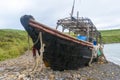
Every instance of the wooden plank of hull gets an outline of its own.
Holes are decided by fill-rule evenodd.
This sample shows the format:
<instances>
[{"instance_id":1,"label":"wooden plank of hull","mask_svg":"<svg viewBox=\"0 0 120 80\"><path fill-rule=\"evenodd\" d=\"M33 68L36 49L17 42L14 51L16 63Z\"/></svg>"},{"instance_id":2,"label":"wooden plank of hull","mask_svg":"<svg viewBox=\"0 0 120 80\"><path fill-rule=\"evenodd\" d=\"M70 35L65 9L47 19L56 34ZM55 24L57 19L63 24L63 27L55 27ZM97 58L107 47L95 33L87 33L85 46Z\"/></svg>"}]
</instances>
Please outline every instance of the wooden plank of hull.
<instances>
[{"instance_id":1,"label":"wooden plank of hull","mask_svg":"<svg viewBox=\"0 0 120 80\"><path fill-rule=\"evenodd\" d=\"M44 33L43 36L44 36L43 38L44 42L46 45L44 55L43 53L44 57L43 55L45 62L46 60L49 64L50 62L50 66L53 70L57 70L72 69L79 69L77 68L82 67L86 65L86 63L87 65L89 61L92 53L92 50L85 46L76 44L74 43L70 43L69 41L63 40L60 38L56 38L55 36L48 34ZM47 41L45 36L49 36L49 40L48 38ZM85 57L87 56L88 58Z\"/></svg>"},{"instance_id":2,"label":"wooden plank of hull","mask_svg":"<svg viewBox=\"0 0 120 80\"><path fill-rule=\"evenodd\" d=\"M46 46L45 45L45 50L43 54L43 60L47 61L50 65L50 66L53 70L57 70L72 69L79 69L77 68L82 67L86 65L89 61L91 56L92 56L92 52L91 48L93 48L93 45L91 43L83 41L80 41L76 39L59 32L56 30L50 28L33 20L33 18L27 15L26 15L22 17L21 18L21 22L25 29L31 37L33 41L33 43L36 41L40 31L42 31L43 41L44 42ZM40 48L40 44L38 40L38 43L36 45L37 48Z\"/></svg>"}]
</instances>

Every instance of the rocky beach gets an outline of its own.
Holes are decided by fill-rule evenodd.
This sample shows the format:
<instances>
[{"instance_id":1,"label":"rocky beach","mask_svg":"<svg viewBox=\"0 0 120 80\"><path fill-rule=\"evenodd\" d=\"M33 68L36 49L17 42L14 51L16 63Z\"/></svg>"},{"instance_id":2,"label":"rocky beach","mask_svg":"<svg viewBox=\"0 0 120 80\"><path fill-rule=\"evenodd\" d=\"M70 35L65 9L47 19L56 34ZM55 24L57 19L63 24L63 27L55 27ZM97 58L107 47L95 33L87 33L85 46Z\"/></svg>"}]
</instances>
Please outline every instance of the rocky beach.
<instances>
[{"instance_id":1,"label":"rocky beach","mask_svg":"<svg viewBox=\"0 0 120 80\"><path fill-rule=\"evenodd\" d=\"M53 71L52 69L44 67L42 71L40 71L40 64L36 72L32 73L30 72L33 67L34 62L31 52L26 52L25 54L21 56L14 59L7 60L5 61L1 61L0 64L0 80L119 80L120 78L120 73L119 75L120 70L120 66L117 65L111 62L110 62L103 64L93 63L92 66L89 67L87 66L83 68L81 68L77 70L66 70L59 72L61 71Z\"/></svg>"}]
</instances>

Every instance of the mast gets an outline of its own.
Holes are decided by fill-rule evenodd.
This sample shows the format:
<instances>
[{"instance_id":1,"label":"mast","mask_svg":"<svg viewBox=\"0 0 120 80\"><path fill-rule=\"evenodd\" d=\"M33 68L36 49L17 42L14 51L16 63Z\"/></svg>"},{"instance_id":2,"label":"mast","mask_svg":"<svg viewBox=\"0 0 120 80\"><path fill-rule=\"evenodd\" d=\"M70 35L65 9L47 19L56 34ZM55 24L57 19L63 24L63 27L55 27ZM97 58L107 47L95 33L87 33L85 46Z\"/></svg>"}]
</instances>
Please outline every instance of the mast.
<instances>
[{"instance_id":1,"label":"mast","mask_svg":"<svg viewBox=\"0 0 120 80\"><path fill-rule=\"evenodd\" d=\"M73 0L73 4L70 16L71 16L72 19L74 11L75 0Z\"/></svg>"}]
</instances>

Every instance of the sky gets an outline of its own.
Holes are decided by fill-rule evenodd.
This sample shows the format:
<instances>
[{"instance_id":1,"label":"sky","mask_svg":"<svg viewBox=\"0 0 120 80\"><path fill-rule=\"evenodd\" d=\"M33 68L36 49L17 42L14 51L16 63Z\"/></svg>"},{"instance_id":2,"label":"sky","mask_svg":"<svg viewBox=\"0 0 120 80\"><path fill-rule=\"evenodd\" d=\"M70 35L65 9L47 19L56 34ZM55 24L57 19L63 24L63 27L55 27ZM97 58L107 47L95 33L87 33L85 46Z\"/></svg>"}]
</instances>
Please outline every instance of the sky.
<instances>
[{"instance_id":1,"label":"sky","mask_svg":"<svg viewBox=\"0 0 120 80\"><path fill-rule=\"evenodd\" d=\"M32 15L36 20L37 21L46 25L51 26L49 27L55 28L57 20L62 18L69 17L70 15L73 2L73 0L0 0L0 29L17 29L24 30L24 29L20 22L20 17L26 14L28 15ZM75 7L74 6L75 11L74 12L74 16L76 16L78 10L79 12L79 16L82 17L86 17L91 19L94 24L97 28L98 30L115 29L120 29L120 0L76 0Z\"/></svg>"}]
</instances>

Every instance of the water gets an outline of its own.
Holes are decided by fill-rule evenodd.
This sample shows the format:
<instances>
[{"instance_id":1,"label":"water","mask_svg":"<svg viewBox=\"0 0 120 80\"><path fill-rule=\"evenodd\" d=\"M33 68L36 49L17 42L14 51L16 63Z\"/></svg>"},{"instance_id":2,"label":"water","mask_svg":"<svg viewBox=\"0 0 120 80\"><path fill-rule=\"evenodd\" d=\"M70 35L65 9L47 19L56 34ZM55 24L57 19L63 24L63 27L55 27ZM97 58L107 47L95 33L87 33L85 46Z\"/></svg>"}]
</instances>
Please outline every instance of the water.
<instances>
[{"instance_id":1,"label":"water","mask_svg":"<svg viewBox=\"0 0 120 80\"><path fill-rule=\"evenodd\" d=\"M114 44L105 44L104 47L104 53L108 61L110 61L116 64L120 65L120 43L116 43Z\"/></svg>"}]
</instances>

